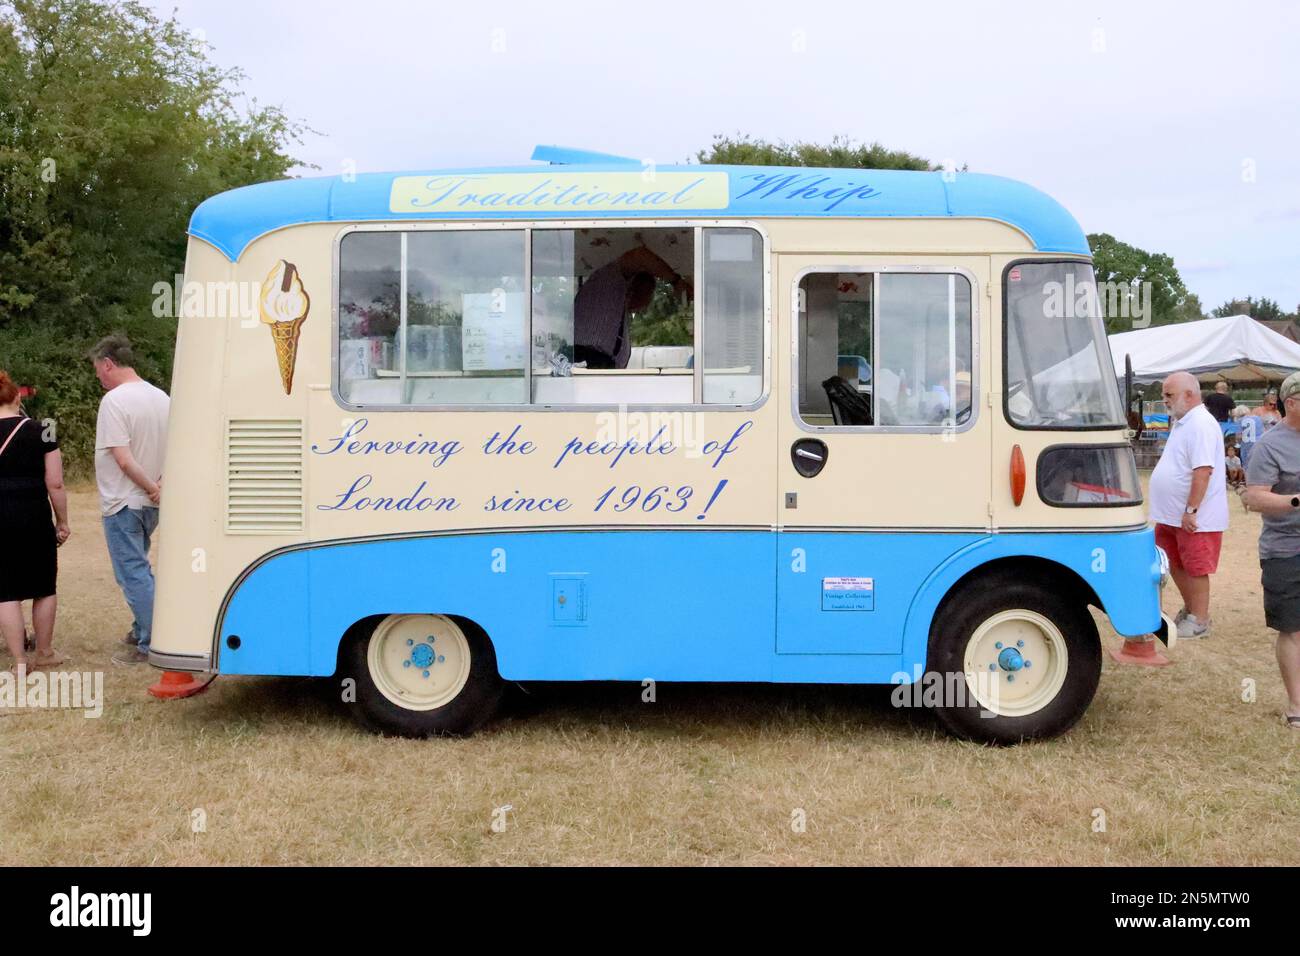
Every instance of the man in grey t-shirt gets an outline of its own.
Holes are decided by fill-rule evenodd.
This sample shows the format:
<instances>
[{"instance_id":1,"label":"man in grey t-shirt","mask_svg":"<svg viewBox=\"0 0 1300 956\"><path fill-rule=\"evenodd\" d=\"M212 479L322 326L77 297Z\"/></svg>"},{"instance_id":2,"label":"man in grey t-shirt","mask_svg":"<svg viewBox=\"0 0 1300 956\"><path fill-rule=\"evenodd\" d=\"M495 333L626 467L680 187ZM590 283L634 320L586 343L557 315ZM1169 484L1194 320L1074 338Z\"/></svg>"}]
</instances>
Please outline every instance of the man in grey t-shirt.
<instances>
[{"instance_id":1,"label":"man in grey t-shirt","mask_svg":"<svg viewBox=\"0 0 1300 956\"><path fill-rule=\"evenodd\" d=\"M1295 372L1284 381L1278 395L1279 408L1284 414L1278 424L1263 435L1256 445L1248 464L1245 503L1264 517L1259 541L1266 624L1279 632L1276 655L1289 700L1284 716L1289 727L1300 731L1300 372Z\"/></svg>"},{"instance_id":2,"label":"man in grey t-shirt","mask_svg":"<svg viewBox=\"0 0 1300 956\"><path fill-rule=\"evenodd\" d=\"M113 662L123 664L146 663L150 646L154 595L154 578L148 555L152 536L157 527L169 407L169 396L136 374L131 346L125 336L113 335L101 340L90 353L97 377L106 391L100 405L97 423L95 463L105 537L115 577L132 612L134 623L124 642L130 646L113 655Z\"/></svg>"}]
</instances>

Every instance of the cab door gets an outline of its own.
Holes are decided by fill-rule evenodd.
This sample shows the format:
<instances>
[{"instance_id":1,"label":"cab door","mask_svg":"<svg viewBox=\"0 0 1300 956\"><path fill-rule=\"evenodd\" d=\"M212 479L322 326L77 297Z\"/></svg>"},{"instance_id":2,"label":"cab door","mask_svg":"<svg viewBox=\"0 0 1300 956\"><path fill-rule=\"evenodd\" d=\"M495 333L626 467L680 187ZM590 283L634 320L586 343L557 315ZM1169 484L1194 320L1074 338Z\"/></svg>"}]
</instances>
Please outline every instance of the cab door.
<instances>
[{"instance_id":1,"label":"cab door","mask_svg":"<svg viewBox=\"0 0 1300 956\"><path fill-rule=\"evenodd\" d=\"M780 416L777 471L779 477L777 650L779 654L899 654L908 609L919 586L949 555L986 535L989 529L991 417L983 398L991 367L981 342L987 340L986 297L989 269L988 257L782 256L777 266L781 301L779 332L786 347L778 364L778 393L785 401Z\"/></svg>"}]
</instances>

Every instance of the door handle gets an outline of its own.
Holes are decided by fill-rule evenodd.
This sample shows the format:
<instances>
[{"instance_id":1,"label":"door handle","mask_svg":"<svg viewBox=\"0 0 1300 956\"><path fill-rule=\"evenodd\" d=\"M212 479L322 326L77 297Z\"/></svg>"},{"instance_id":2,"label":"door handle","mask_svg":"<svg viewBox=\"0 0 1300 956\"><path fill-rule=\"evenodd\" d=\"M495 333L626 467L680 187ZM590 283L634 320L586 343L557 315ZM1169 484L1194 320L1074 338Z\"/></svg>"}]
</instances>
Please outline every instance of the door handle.
<instances>
[{"instance_id":1,"label":"door handle","mask_svg":"<svg viewBox=\"0 0 1300 956\"><path fill-rule=\"evenodd\" d=\"M825 442L819 439L803 438L793 443L791 450L791 461L797 473L804 477L809 478L816 476L825 466L829 457L829 450Z\"/></svg>"}]
</instances>

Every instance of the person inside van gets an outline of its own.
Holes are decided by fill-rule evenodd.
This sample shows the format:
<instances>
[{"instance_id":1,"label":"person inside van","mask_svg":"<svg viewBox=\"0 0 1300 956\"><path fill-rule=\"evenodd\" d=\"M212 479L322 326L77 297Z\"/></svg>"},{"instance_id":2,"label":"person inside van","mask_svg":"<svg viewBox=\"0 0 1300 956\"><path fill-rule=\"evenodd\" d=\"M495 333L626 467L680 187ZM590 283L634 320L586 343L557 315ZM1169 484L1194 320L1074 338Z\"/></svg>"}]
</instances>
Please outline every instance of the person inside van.
<instances>
[{"instance_id":1,"label":"person inside van","mask_svg":"<svg viewBox=\"0 0 1300 956\"><path fill-rule=\"evenodd\" d=\"M659 280L671 283L675 294L690 293L690 282L677 273L660 257L644 246L639 246L594 271L582 285L574 299L574 364L593 369L621 369L627 367L632 345L629 327L629 314L647 309L653 297Z\"/></svg>"},{"instance_id":2,"label":"person inside van","mask_svg":"<svg viewBox=\"0 0 1300 956\"><path fill-rule=\"evenodd\" d=\"M969 420L971 412L972 379L969 371L962 369L955 374L955 402L949 397L947 388L942 376L946 376L946 371L935 377L925 398L927 408L933 421L942 424L953 424L960 425Z\"/></svg>"}]
</instances>

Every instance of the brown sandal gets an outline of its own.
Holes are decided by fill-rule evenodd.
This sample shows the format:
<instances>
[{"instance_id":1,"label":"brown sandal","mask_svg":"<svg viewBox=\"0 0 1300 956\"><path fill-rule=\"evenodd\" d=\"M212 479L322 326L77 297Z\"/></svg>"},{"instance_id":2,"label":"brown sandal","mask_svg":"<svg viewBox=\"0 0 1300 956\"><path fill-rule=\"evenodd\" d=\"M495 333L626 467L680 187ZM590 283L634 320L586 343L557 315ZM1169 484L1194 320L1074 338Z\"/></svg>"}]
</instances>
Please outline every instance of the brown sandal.
<instances>
[{"instance_id":1,"label":"brown sandal","mask_svg":"<svg viewBox=\"0 0 1300 956\"><path fill-rule=\"evenodd\" d=\"M52 651L49 655L43 655L37 654L35 658L28 666L32 669L36 669L59 666L65 662L66 658L56 652Z\"/></svg>"}]
</instances>

